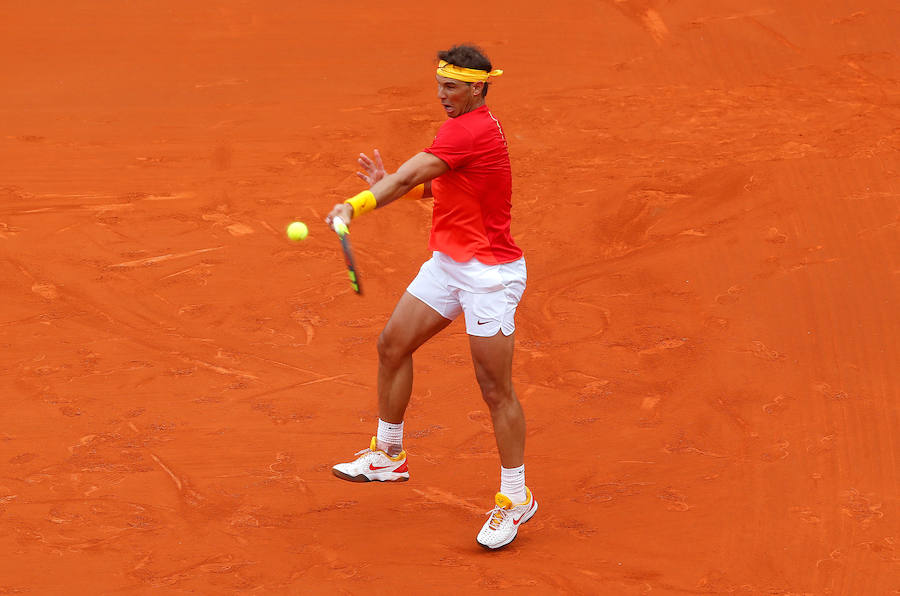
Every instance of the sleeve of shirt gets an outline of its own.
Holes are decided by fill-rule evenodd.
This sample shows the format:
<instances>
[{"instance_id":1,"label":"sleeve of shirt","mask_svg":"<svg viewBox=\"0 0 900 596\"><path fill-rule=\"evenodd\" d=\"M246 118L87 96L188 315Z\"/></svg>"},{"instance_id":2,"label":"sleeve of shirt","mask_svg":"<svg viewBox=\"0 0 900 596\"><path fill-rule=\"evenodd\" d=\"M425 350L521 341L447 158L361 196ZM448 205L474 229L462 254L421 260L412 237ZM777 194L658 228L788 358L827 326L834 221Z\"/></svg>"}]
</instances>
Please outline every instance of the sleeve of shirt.
<instances>
[{"instance_id":1,"label":"sleeve of shirt","mask_svg":"<svg viewBox=\"0 0 900 596\"><path fill-rule=\"evenodd\" d=\"M439 130L432 145L423 151L434 155L446 163L452 169L457 169L464 166L471 159L474 141L472 135L464 126L458 125L452 119L445 122Z\"/></svg>"}]
</instances>

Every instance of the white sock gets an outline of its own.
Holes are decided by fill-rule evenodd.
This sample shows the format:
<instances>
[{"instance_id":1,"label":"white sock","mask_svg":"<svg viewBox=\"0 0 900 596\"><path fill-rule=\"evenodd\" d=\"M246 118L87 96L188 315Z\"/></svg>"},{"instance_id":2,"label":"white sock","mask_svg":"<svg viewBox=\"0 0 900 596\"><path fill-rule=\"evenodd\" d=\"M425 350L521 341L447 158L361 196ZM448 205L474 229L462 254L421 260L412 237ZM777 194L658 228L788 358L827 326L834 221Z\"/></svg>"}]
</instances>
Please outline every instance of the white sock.
<instances>
[{"instance_id":1,"label":"white sock","mask_svg":"<svg viewBox=\"0 0 900 596\"><path fill-rule=\"evenodd\" d=\"M525 474L524 465L514 468L506 468L501 466L501 477L500 492L508 497L512 502L515 505L525 502L526 498L525 485Z\"/></svg>"},{"instance_id":2,"label":"white sock","mask_svg":"<svg viewBox=\"0 0 900 596\"><path fill-rule=\"evenodd\" d=\"M376 447L386 452L390 456L395 456L403 450L402 443L404 423L394 424L383 421L379 417L376 441Z\"/></svg>"}]
</instances>

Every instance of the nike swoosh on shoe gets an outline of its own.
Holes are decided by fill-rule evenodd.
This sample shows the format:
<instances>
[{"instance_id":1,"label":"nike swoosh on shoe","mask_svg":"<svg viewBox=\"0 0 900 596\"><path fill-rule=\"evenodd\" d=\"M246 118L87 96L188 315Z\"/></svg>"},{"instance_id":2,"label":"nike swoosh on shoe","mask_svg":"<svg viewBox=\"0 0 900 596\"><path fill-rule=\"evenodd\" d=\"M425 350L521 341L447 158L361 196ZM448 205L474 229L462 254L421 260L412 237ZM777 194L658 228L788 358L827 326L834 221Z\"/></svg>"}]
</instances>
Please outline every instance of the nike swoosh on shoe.
<instances>
[{"instance_id":1,"label":"nike swoosh on shoe","mask_svg":"<svg viewBox=\"0 0 900 596\"><path fill-rule=\"evenodd\" d=\"M518 525L522 518L530 512L534 507L534 501L532 498L532 503L528 510L523 513L518 519L514 519L513 521L513 525Z\"/></svg>"}]
</instances>

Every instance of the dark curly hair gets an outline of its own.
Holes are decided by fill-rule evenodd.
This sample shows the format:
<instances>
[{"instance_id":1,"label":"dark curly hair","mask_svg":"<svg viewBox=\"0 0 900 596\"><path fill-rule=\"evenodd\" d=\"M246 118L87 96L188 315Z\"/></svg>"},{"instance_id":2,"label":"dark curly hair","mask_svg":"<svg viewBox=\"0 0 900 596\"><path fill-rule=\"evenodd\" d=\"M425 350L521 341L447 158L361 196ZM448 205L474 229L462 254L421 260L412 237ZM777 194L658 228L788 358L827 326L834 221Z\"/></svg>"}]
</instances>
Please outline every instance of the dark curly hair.
<instances>
[{"instance_id":1,"label":"dark curly hair","mask_svg":"<svg viewBox=\"0 0 900 596\"><path fill-rule=\"evenodd\" d=\"M438 52L437 56L439 60L444 60L449 63L459 67L483 70L490 72L492 69L492 64L481 48L471 44L459 44L454 46L447 50ZM483 87L482 98L487 96L489 83L485 82Z\"/></svg>"}]
</instances>

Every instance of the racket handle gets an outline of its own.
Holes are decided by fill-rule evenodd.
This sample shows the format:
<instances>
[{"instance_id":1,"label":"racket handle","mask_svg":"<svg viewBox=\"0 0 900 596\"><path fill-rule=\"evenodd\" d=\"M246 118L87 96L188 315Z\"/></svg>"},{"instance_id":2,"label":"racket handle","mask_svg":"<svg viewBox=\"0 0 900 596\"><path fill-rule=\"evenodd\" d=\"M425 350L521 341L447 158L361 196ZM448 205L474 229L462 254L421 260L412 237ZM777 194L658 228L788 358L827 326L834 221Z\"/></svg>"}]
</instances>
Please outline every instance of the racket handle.
<instances>
[{"instance_id":1,"label":"racket handle","mask_svg":"<svg viewBox=\"0 0 900 596\"><path fill-rule=\"evenodd\" d=\"M337 234L342 237L349 232L348 226L344 223L343 219L339 216L335 216L332 221L332 227Z\"/></svg>"}]
</instances>

